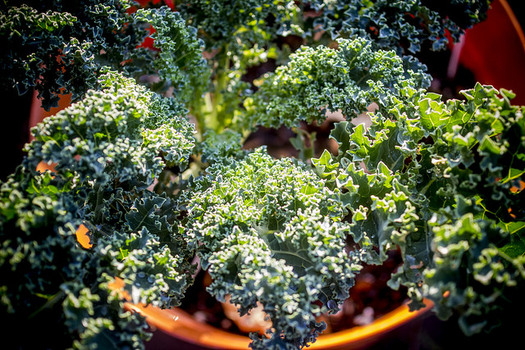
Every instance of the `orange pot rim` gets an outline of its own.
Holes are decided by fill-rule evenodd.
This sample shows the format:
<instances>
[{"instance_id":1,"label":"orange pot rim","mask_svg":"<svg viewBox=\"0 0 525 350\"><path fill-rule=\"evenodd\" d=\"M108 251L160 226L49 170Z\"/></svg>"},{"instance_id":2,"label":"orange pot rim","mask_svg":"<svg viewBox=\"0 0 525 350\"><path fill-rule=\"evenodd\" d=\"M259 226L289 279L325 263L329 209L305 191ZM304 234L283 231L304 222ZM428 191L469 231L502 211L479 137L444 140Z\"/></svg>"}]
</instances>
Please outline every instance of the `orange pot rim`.
<instances>
[{"instance_id":1,"label":"orange pot rim","mask_svg":"<svg viewBox=\"0 0 525 350\"><path fill-rule=\"evenodd\" d=\"M162 309L152 306L138 305L127 303L126 308L131 311L135 311L146 317L146 321L153 327L165 333L182 341L207 348L220 349L248 349L251 339L246 336L230 333L194 319L191 315L177 308L169 309ZM345 349L355 348L370 345L382 337L398 328L427 314L434 305L430 300L424 299L425 307L415 311L410 311L407 304L403 304L390 312L378 318L368 325L353 327L349 329L320 336L316 342L310 345L308 349L337 349L344 345Z\"/></svg>"}]
</instances>

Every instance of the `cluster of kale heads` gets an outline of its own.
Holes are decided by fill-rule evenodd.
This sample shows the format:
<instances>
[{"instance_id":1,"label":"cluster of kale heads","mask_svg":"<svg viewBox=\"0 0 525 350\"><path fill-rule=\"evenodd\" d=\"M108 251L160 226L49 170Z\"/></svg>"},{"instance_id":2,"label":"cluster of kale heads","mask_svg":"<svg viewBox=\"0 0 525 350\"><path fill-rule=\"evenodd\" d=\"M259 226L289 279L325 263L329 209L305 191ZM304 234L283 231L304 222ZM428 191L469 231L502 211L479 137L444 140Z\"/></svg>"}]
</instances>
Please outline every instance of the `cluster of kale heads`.
<instances>
[{"instance_id":1,"label":"cluster of kale heads","mask_svg":"<svg viewBox=\"0 0 525 350\"><path fill-rule=\"evenodd\" d=\"M428 298L441 318L459 315L460 326L470 335L504 321L509 308L520 306L525 277L525 200L523 194L525 166L525 124L521 107L511 105L512 92L479 85L463 93L463 99L443 101L441 96L427 91L431 80L424 65L412 56L422 50L440 50L485 16L490 1L356 1L257 1L166 1L167 7L156 1L6 1L0 5L0 73L2 88L37 92L45 109L56 104L61 94L71 94L74 104L33 128L34 141L26 146L27 155L16 171L0 187L0 309L8 323L1 332L14 335L20 326L37 334L16 340L18 348L142 348L151 331L141 315L125 310L125 300L168 308L178 304L193 281L196 257L213 279L208 291L222 302L228 296L244 315L261 303L273 324L267 335L251 334L253 349L300 349L314 341L326 325L315 320L321 313L338 311L363 264L382 264L390 250L400 249L404 262L390 280L390 287L406 286L415 310ZM300 134L304 125L323 122L328 112L340 113L346 119L335 124L330 135L339 145L336 154L326 151L305 159L272 158L266 148L242 149L243 141L259 127L288 127ZM351 122L372 105L376 106L368 126ZM90 245L80 245L75 234L81 225L88 229ZM41 161L54 166L54 172L36 170ZM124 282L124 294L112 287L116 277ZM261 75L256 67L278 67ZM293 143L307 155L299 137Z\"/></svg>"}]
</instances>

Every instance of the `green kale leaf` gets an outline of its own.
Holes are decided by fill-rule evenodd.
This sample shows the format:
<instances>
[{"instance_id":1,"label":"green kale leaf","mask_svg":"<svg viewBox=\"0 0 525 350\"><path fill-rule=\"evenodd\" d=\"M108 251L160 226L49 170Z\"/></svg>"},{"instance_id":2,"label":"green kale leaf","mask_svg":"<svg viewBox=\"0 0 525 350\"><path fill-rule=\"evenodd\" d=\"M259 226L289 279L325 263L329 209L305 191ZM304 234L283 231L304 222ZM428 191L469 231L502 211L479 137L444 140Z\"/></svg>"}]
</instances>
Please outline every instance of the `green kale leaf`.
<instances>
[{"instance_id":1,"label":"green kale leaf","mask_svg":"<svg viewBox=\"0 0 525 350\"><path fill-rule=\"evenodd\" d=\"M464 92L466 100L440 101L440 96L432 93L422 95L415 90L404 90L405 95L387 115L374 114L370 128L345 122L336 125L332 135L340 144L337 157L326 153L314 162L321 176L327 179L331 188L338 189L351 217L351 234L356 242L369 250L370 261L377 263L385 259L387 250L400 246L404 259L404 266L392 277L391 286L407 285L415 308L421 306L422 297L431 298L439 316L445 318L458 311L461 325L466 334L475 333L500 321L502 313L514 303L518 304L517 294L524 283L523 236L522 189L524 169L524 122L521 108L510 104L511 92L477 84L475 88Z\"/></svg>"},{"instance_id":2,"label":"green kale leaf","mask_svg":"<svg viewBox=\"0 0 525 350\"><path fill-rule=\"evenodd\" d=\"M258 149L241 160L214 164L206 170L207 175L194 181L188 202L188 220L185 225L192 245L198 247L203 268L207 268L213 280L208 290L221 301L229 294L232 303L239 305L241 314L246 314L260 302L273 324L270 338L254 336L253 348L282 347L291 346L302 347L314 341L324 326L316 323L315 319L320 313L335 309L347 296L355 273L359 268L359 252L345 250L347 230L340 220L343 209L336 195L325 186L323 181L305 165L289 159L274 160L262 149Z\"/></svg>"},{"instance_id":3,"label":"green kale leaf","mask_svg":"<svg viewBox=\"0 0 525 350\"><path fill-rule=\"evenodd\" d=\"M392 51L374 50L371 42L362 38L351 40L341 39L337 41L338 47L334 49L322 46L316 48L304 47L291 55L289 64L280 67L272 74L267 77L260 88L249 103L253 104L254 123L266 126L276 127L280 125L295 126L302 120L310 123L314 121L322 122L326 117L326 112L341 112L348 119L352 119L362 112L366 112L369 106L375 102L380 111L388 110L394 103L394 97L401 96L400 91L409 87L418 89L428 87L430 80L423 65L413 59L399 57Z\"/></svg>"}]
</instances>

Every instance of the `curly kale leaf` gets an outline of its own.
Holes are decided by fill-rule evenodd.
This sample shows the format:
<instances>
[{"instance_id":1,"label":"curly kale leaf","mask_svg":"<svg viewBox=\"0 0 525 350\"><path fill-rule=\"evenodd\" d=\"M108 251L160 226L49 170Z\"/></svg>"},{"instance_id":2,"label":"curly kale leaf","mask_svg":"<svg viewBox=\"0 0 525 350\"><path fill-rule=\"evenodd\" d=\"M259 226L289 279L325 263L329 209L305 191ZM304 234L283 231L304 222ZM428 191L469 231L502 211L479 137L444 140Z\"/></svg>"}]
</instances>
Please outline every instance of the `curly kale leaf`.
<instances>
[{"instance_id":1,"label":"curly kale leaf","mask_svg":"<svg viewBox=\"0 0 525 350\"><path fill-rule=\"evenodd\" d=\"M243 111L239 107L244 99L251 93L250 76L257 70L257 66L277 56L277 45L275 41L279 34L284 32L282 21L288 21L289 17L293 16L296 6L291 1L264 1L256 0L230 1L214 1L193 0L189 1L175 1L175 7L187 21L188 24L198 29L198 37L205 42L205 53L211 72L211 80L207 92L202 99L197 98L193 100L192 108L192 115L196 118L198 129L202 136L208 129L219 133L229 128L241 133L249 131L243 116Z\"/></svg>"},{"instance_id":2,"label":"curly kale leaf","mask_svg":"<svg viewBox=\"0 0 525 350\"><path fill-rule=\"evenodd\" d=\"M460 324L465 333L471 334L494 325L490 320L507 319L503 315L514 305L520 305L518 296L525 286L525 263L523 246L523 195L522 191L525 171L524 143L525 129L522 108L510 104L511 93L503 90L499 92L493 88L478 85L473 89L465 92L466 103L452 102L447 106L452 117L440 127L443 131L442 141L435 144L440 153L435 151L434 161L448 180L448 186L436 191L441 198L448 198L455 192L453 206L447 206L434 216L431 224L434 234L434 265L424 272L429 285L428 296L435 301L438 314L445 317L455 310L461 310ZM471 271L472 279L464 278L465 271Z\"/></svg>"},{"instance_id":3,"label":"curly kale leaf","mask_svg":"<svg viewBox=\"0 0 525 350\"><path fill-rule=\"evenodd\" d=\"M97 73L100 68L100 61L116 67L125 60L130 49L139 44L140 37L124 24L130 20L119 0L102 3L98 1L83 1L76 6L71 4L52 3L30 6L23 4L19 6L10 5L0 13L0 36L3 46L7 50L1 61L2 83L15 86L21 94L34 87L38 90L46 109L58 103L58 96L61 92L72 93L74 99L78 99L90 88L95 87ZM56 9L62 7L62 11Z\"/></svg>"},{"instance_id":4,"label":"curly kale leaf","mask_svg":"<svg viewBox=\"0 0 525 350\"><path fill-rule=\"evenodd\" d=\"M319 177L305 166L290 159L274 160L261 148L241 159L227 163L216 163L207 169L207 174L193 183L191 195L188 199L188 221L185 228L194 245L198 246L203 265L214 279L208 290L221 301L230 294L232 303L239 305L241 314L246 314L260 302L273 324L270 338L251 336L255 339L252 348L298 348L312 342L324 327L315 323L315 317L341 303L348 295L348 289L352 285L358 259L357 252L346 252L346 226L339 221L342 214L340 202Z\"/></svg>"},{"instance_id":5,"label":"curly kale leaf","mask_svg":"<svg viewBox=\"0 0 525 350\"><path fill-rule=\"evenodd\" d=\"M459 313L461 326L466 333L478 332L509 307L524 285L522 189L524 169L524 122L521 108L509 104L512 93L478 85L473 89L464 92L466 101L453 100L443 103L439 95L430 93L422 95L414 90L404 90L405 99L400 99L387 116L377 114L372 116L372 124L368 129L362 124L355 126L346 122L336 125L332 135L339 142L339 152L336 157L326 153L314 162L320 173L333 189L339 189L341 198L351 213L351 235L364 248L368 248L372 263L383 260L388 249L399 246L403 252L404 264L391 281L391 286L406 285L417 307L423 296L434 300L439 317L449 317L454 311ZM372 247L380 247L378 257Z\"/></svg>"},{"instance_id":6,"label":"curly kale leaf","mask_svg":"<svg viewBox=\"0 0 525 350\"><path fill-rule=\"evenodd\" d=\"M123 300L110 290L107 278L120 274L118 269L108 269L102 256L86 250L79 245L75 233L82 221L76 214L77 208L69 195L69 188L63 186L48 173L38 175L20 167L17 172L2 184L0 210L0 237L2 242L0 252L0 270L3 277L0 289L0 310L9 317L10 322L4 326L4 332L11 333L23 326L34 328L33 337L18 338L15 345L11 339L6 339L6 347L33 348L43 347L54 348L80 348L94 345L141 348L143 339L147 339L149 333L142 317L125 311ZM53 327L44 327L50 319L54 320Z\"/></svg>"},{"instance_id":7,"label":"curly kale leaf","mask_svg":"<svg viewBox=\"0 0 525 350\"><path fill-rule=\"evenodd\" d=\"M188 19L190 24L196 27L200 30L208 51L228 47L231 52L238 53L236 47L240 48L248 43L263 45L269 41L278 31L284 19L290 16L290 12L295 7L287 1L271 1L249 0L236 1L220 0L215 1L197 0L189 1L176 1L175 7L180 10L183 16Z\"/></svg>"},{"instance_id":8,"label":"curly kale leaf","mask_svg":"<svg viewBox=\"0 0 525 350\"><path fill-rule=\"evenodd\" d=\"M326 31L332 38L357 36L370 39L381 49L394 50L399 54L415 54L427 46L434 50L444 49L449 43L449 36L453 41L458 41L461 34L467 29L485 19L491 0L465 0L431 1L419 0L399 1L377 0L373 1L351 0L339 1L319 0L305 2L318 13L312 24L312 32Z\"/></svg>"},{"instance_id":9,"label":"curly kale leaf","mask_svg":"<svg viewBox=\"0 0 525 350\"><path fill-rule=\"evenodd\" d=\"M138 231L144 228L151 234L159 237L164 245L169 245L175 252L184 244L182 239L175 240L171 238L176 230L175 214L167 215L178 210L176 205L163 196L155 195L147 190L167 165L175 165L184 168L194 147L194 126L177 114L185 110L172 99L162 97L137 84L133 80L113 72L109 72L100 77L100 85L104 88L99 91L89 91L84 99L52 117L47 118L34 132L35 140L27 147L28 153L25 166L32 170L42 161L56 164L54 172L58 180L69 185L69 191L78 205L78 212L89 227L94 243L99 239L105 239L107 233L113 230Z\"/></svg>"},{"instance_id":10,"label":"curly kale leaf","mask_svg":"<svg viewBox=\"0 0 525 350\"><path fill-rule=\"evenodd\" d=\"M56 163L55 171L68 179L78 178L76 186L80 186L94 180L98 185L109 184L113 181L126 182L139 182L148 187L160 173L167 163L181 165L188 161L193 147L193 126L179 116L185 110L170 99L164 98L135 83L130 79L109 71L100 77L99 82L102 90L90 90L82 101L71 106L52 117L45 119L39 127L33 130L35 141L27 146L28 156L25 166L35 168L39 162Z\"/></svg>"},{"instance_id":11,"label":"curly kale leaf","mask_svg":"<svg viewBox=\"0 0 525 350\"><path fill-rule=\"evenodd\" d=\"M170 12L167 8L141 10L132 14L127 1L115 0L110 1L84 0L79 2L61 1L15 5L8 4L0 13L0 42L7 51L0 61L1 84L9 88L16 87L21 94L35 88L38 92L44 108L48 109L58 103L59 95L71 93L74 101L80 100L89 89L97 88L97 78L106 66L140 80L146 74L155 74L160 83L154 86L157 90L170 88L180 101L190 101L194 96L194 91L207 85L206 63L201 54L201 43L196 39L195 29L188 28L177 13ZM154 29L155 48L145 47L142 41L149 35L152 25Z\"/></svg>"},{"instance_id":12,"label":"curly kale leaf","mask_svg":"<svg viewBox=\"0 0 525 350\"><path fill-rule=\"evenodd\" d=\"M225 159L232 158L239 158L244 156L247 151L242 149L242 135L230 129L227 129L219 133L209 129L204 135L204 140L196 145L196 149L201 155L201 161L208 163L220 162Z\"/></svg>"},{"instance_id":13,"label":"curly kale leaf","mask_svg":"<svg viewBox=\"0 0 525 350\"><path fill-rule=\"evenodd\" d=\"M150 74L156 77L149 85L152 90L159 92L166 92L173 95L179 101L188 102L198 97L207 86L210 74L207 63L202 54L204 43L197 38L197 29L186 25L185 19L178 12L174 12L169 8L165 6L157 9L140 9L132 15L134 22L138 27L142 26L154 29L149 36L153 41L153 50L143 49L137 49L138 55L132 58L130 63L131 69L135 69L134 76L138 77L142 74ZM144 60L144 53L149 54L153 58Z\"/></svg>"},{"instance_id":14,"label":"curly kale leaf","mask_svg":"<svg viewBox=\"0 0 525 350\"><path fill-rule=\"evenodd\" d=\"M373 50L371 42L365 39L358 38L353 40L339 39L337 49L320 46L316 48L304 47L291 55L289 64L278 68L273 74L269 75L253 98L253 106L255 122L262 125L275 127L280 125L295 126L301 120L323 122L326 111L336 112L341 111L346 118L351 119L367 109L372 103L376 103L381 111L388 110L394 103L394 97L401 96L401 90L408 88L423 88L428 87L430 80L428 75L424 73L425 67L413 59L399 57L393 51Z\"/></svg>"},{"instance_id":15,"label":"curly kale leaf","mask_svg":"<svg viewBox=\"0 0 525 350\"><path fill-rule=\"evenodd\" d=\"M144 319L137 314L126 312L124 307L125 295L132 301L167 307L179 302L190 278L192 252L178 231L177 220L179 209L176 203L164 194L156 194L147 189L168 163L183 167L194 147L193 128L179 113L186 110L173 101L156 94L115 72L107 72L101 76L98 83L103 89L88 91L84 99L38 125L34 130L35 140L27 146L28 154L26 160L1 188L0 216L0 269L4 277L0 287L1 310L13 316L9 327L30 326L35 329L44 328L47 333L38 338L38 347L63 348L107 347L122 348L142 348L150 332ZM88 228L90 246L81 246L75 234L81 224ZM35 168L40 161L50 162L55 165L55 171L42 173ZM169 139L156 139L151 136L169 128L173 137ZM51 318L58 324L51 330L40 325ZM116 276L124 282L122 291L114 290ZM33 339L25 339L18 346L34 348Z\"/></svg>"}]
</instances>

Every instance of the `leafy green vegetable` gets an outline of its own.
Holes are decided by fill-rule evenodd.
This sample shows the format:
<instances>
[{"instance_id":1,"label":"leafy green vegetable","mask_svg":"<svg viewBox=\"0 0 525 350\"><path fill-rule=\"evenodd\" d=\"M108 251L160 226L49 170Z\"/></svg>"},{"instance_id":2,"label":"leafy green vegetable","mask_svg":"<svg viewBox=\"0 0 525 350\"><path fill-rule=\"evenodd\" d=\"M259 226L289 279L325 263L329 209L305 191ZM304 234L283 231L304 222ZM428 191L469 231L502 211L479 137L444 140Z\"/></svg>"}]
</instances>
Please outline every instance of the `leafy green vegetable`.
<instances>
[{"instance_id":1,"label":"leafy green vegetable","mask_svg":"<svg viewBox=\"0 0 525 350\"><path fill-rule=\"evenodd\" d=\"M125 310L125 301L170 307L180 302L197 268L207 269L213 279L208 291L221 301L228 299L244 314L261 304L272 325L266 334L251 334L253 349L301 349L313 343L325 328L315 317L339 309L363 264L382 264L391 249L401 249L403 263L389 282L391 287L407 286L414 310L428 297L442 319L456 314L467 335L505 323L512 306L520 306L525 277L525 224L523 194L525 183L525 127L522 108L511 105L512 92L479 85L464 92L464 100L443 101L439 94L426 92L431 82L425 66L407 53L445 48L449 37L454 40L467 28L483 19L490 1L285 1L164 1L136 1L17 1L0 4L0 44L7 51L0 59L1 85L22 92L36 89L46 109L57 103L59 93L72 93L74 104L36 126L23 163L0 187L0 310L9 317L8 334L21 325L37 330L37 335L19 340L18 348L143 348L150 331L142 316ZM301 159L273 159L264 148L245 149L242 142L258 127L292 127L299 135L289 141L300 150ZM339 149L312 159L314 146L301 140L314 137L298 126L325 121L327 112L340 113L345 117L330 132ZM78 243L78 228L86 229L91 244ZM358 124L355 117L370 110L370 125ZM40 162L53 166L54 171L38 172ZM40 326L52 319L56 325L52 330Z\"/></svg>"},{"instance_id":2,"label":"leafy green vegetable","mask_svg":"<svg viewBox=\"0 0 525 350\"><path fill-rule=\"evenodd\" d=\"M293 344L297 347L302 347L313 341L325 325L316 324L315 317L341 303L348 297L348 289L353 283L353 275L359 268L359 253L345 251L346 226L340 221L342 207L337 198L310 169L289 159L274 160L260 148L241 160L224 164L218 163L207 169L207 175L191 186L191 196L188 200L188 215L187 232L193 245L198 246L202 264L210 273L214 281L208 290L221 301L230 294L232 303L239 304L241 314L247 313L260 302L273 323L274 330L270 338L255 338L254 348L278 348ZM316 305L315 301L323 301L323 306Z\"/></svg>"},{"instance_id":3,"label":"leafy green vegetable","mask_svg":"<svg viewBox=\"0 0 525 350\"><path fill-rule=\"evenodd\" d=\"M477 0L463 1L459 0L439 1L429 1L419 0L399 1L377 0L371 1L349 0L340 1L318 0L304 2L318 13L313 22L311 32L325 31L333 38L340 36L347 37L356 36L371 39L382 49L394 49L399 54L416 53L429 46L432 50L440 50L445 48L450 39L457 42L461 34L467 29L484 19L491 0Z\"/></svg>"},{"instance_id":4,"label":"leafy green vegetable","mask_svg":"<svg viewBox=\"0 0 525 350\"><path fill-rule=\"evenodd\" d=\"M334 189L338 189L352 216L351 233L355 241L365 248L379 247L379 254L370 248L370 261L376 263L385 259L387 250L399 246L403 252L404 265L391 280L392 286L407 285L414 302L413 307L418 307L423 297L433 299L438 316L449 317L454 310L460 312L460 324L467 334L479 332L485 324L503 322L496 317L489 317L511 306L513 293L523 287L524 279L523 241L520 234L523 220L521 184L523 180L524 122L522 109L509 104L510 93L478 84L475 88L464 92L467 101L451 100L445 103L440 101L440 96L432 93L421 95L414 90L404 91L410 103L400 100L397 106L391 109L387 118L377 113L372 119L372 124L366 131L363 124L355 126L347 122L338 123L332 135L339 143L339 155L334 157L326 153L314 162L322 176L328 179Z\"/></svg>"},{"instance_id":5,"label":"leafy green vegetable","mask_svg":"<svg viewBox=\"0 0 525 350\"><path fill-rule=\"evenodd\" d=\"M212 1L198 0L175 1L175 6L191 24L203 31L203 36L206 42L206 49L210 51L217 49L229 48L231 53L236 53L247 45L255 43L262 45L268 42L271 36L275 34L281 24L280 18L287 15L288 8L294 5L285 1L272 1L264 2L256 0L229 1L225 0ZM276 20L270 22L270 15Z\"/></svg>"},{"instance_id":6,"label":"leafy green vegetable","mask_svg":"<svg viewBox=\"0 0 525 350\"><path fill-rule=\"evenodd\" d=\"M198 97L207 86L210 73L206 62L202 56L203 42L197 39L197 29L187 25L179 13L171 11L167 6L156 9L140 9L132 15L133 22L139 28L148 25L154 30L149 36L153 39L153 50L135 50L136 56L131 58L129 69L136 78L146 74L156 77L149 85L155 91L168 93L181 102L187 102Z\"/></svg>"},{"instance_id":7,"label":"leafy green vegetable","mask_svg":"<svg viewBox=\"0 0 525 350\"><path fill-rule=\"evenodd\" d=\"M170 85L176 94L187 100L193 98L193 90L207 83L207 66L201 55L201 45L195 36L195 29L188 28L178 14L172 12L166 7L155 9L146 9L133 13L129 9L129 3L124 0L101 1L97 0L83 0L78 2L62 1L48 1L25 4L9 1L3 5L0 14L0 45L7 51L0 58L1 83L3 87L16 87L21 94L35 87L46 109L57 105L60 94L71 93L73 100L81 99L88 89L96 88L97 78L103 68L108 66L137 78L147 74L156 74L161 81L159 89L167 90ZM155 30L155 48L146 47L142 44L152 25Z\"/></svg>"},{"instance_id":8,"label":"leafy green vegetable","mask_svg":"<svg viewBox=\"0 0 525 350\"><path fill-rule=\"evenodd\" d=\"M393 98L400 95L400 91L408 87L417 88L427 88L430 82L429 76L424 73L425 67L416 60L408 58L402 59L392 51L374 50L371 42L362 38L351 40L337 40L338 48L334 49L322 46L316 48L304 47L291 55L289 64L278 67L275 73L267 77L261 87L254 96L253 101L256 122L262 125L276 127L280 125L295 126L302 120L309 122L317 121L322 122L326 117L326 111L334 112L341 111L346 118L350 119L367 110L367 107L373 103L377 104L380 111L387 110L392 106Z\"/></svg>"},{"instance_id":9,"label":"leafy green vegetable","mask_svg":"<svg viewBox=\"0 0 525 350\"><path fill-rule=\"evenodd\" d=\"M82 101L47 119L34 132L35 139L27 148L27 158L14 175L2 185L0 210L2 247L0 265L4 277L1 288L2 311L13 317L12 327L30 324L37 328L51 316L58 324L56 331L38 340L50 346L67 347L105 346L138 348L148 329L140 316L124 311L124 300L109 287L115 276L123 279L131 301L167 306L177 303L188 283L189 257L184 255L186 243L177 233L177 205L164 195L159 195L146 190L166 165L161 155L172 164L184 165L193 147L193 127L179 116L180 106L113 72L107 72L98 79L101 90L89 90ZM75 231L82 224L88 227L92 248L83 248L77 241ZM173 137L151 143L151 133L171 127ZM56 163L55 171L42 173L35 169L40 161ZM34 339L21 340L28 347Z\"/></svg>"}]
</instances>

